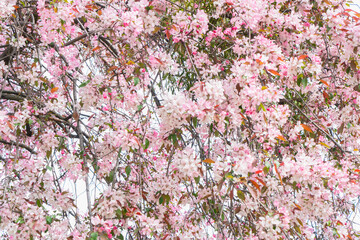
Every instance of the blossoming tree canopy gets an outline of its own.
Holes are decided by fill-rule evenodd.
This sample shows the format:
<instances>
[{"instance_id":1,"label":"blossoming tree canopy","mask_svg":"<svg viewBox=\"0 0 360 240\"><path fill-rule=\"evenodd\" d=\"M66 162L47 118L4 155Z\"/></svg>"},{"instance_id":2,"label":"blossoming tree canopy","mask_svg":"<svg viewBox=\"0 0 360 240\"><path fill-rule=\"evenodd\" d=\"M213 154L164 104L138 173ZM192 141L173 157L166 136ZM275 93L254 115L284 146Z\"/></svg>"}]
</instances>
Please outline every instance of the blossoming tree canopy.
<instances>
[{"instance_id":1,"label":"blossoming tree canopy","mask_svg":"<svg viewBox=\"0 0 360 240\"><path fill-rule=\"evenodd\" d=\"M360 103L359 70L360 14L352 11L344 0L195 0L188 1L172 0L31 0L2 0L0 4L0 226L5 239L273 239L357 239L359 235L354 225L357 199L360 193L359 119ZM80 183L84 183L84 189L72 188Z\"/></svg>"}]
</instances>

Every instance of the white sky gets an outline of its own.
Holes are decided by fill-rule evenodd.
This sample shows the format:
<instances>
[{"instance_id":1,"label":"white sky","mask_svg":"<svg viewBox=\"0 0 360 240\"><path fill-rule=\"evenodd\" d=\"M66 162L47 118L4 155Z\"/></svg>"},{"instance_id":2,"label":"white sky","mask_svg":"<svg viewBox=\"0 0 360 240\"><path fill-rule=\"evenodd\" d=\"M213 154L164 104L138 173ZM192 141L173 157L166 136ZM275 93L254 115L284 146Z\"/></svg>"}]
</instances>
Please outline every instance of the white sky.
<instances>
[{"instance_id":1,"label":"white sky","mask_svg":"<svg viewBox=\"0 0 360 240\"><path fill-rule=\"evenodd\" d=\"M354 10L360 12L360 0L350 0L352 1L348 1L350 4L350 7ZM349 2L353 2L351 3Z\"/></svg>"}]
</instances>

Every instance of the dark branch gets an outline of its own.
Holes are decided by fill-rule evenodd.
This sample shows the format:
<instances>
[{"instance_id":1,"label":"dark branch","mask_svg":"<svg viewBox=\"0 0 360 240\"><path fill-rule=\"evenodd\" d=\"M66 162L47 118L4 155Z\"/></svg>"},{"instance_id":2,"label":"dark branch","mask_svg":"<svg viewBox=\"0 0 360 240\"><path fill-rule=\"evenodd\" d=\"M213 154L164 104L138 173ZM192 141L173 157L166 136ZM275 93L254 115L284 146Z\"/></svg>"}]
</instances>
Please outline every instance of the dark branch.
<instances>
[{"instance_id":1,"label":"dark branch","mask_svg":"<svg viewBox=\"0 0 360 240\"><path fill-rule=\"evenodd\" d=\"M24 144L13 142L15 141L10 141L10 142L0 139L0 143L6 144L7 145L11 145L18 146L25 149L31 153L33 154L37 154L36 153L33 149L28 146Z\"/></svg>"},{"instance_id":2,"label":"dark branch","mask_svg":"<svg viewBox=\"0 0 360 240\"><path fill-rule=\"evenodd\" d=\"M1 99L9 100L22 101L24 100L24 97L18 95L12 94L8 94L3 92L1 95Z\"/></svg>"}]
</instances>

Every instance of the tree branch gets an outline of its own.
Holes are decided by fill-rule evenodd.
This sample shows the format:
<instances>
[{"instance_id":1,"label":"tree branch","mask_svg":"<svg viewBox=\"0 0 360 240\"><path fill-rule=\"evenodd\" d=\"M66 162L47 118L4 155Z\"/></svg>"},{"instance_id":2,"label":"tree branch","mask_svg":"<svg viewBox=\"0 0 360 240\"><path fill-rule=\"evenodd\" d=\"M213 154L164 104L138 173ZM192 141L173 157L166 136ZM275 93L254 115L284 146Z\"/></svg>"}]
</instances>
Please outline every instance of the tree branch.
<instances>
[{"instance_id":1,"label":"tree branch","mask_svg":"<svg viewBox=\"0 0 360 240\"><path fill-rule=\"evenodd\" d=\"M333 139L331 135L326 132L313 121L303 112L302 111L301 109L294 104L289 101L289 100L285 98L284 100L293 107L294 107L307 119L319 130L328 137L329 137L330 140L340 149L342 153L345 153L345 150L337 143L335 139Z\"/></svg>"},{"instance_id":2,"label":"tree branch","mask_svg":"<svg viewBox=\"0 0 360 240\"><path fill-rule=\"evenodd\" d=\"M8 145L17 145L22 148L26 149L28 151L33 154L37 154L37 152L33 150L33 149L28 146L24 144L19 143L18 145L16 142L12 141L9 142L4 140L0 139L0 143L2 143Z\"/></svg>"}]
</instances>

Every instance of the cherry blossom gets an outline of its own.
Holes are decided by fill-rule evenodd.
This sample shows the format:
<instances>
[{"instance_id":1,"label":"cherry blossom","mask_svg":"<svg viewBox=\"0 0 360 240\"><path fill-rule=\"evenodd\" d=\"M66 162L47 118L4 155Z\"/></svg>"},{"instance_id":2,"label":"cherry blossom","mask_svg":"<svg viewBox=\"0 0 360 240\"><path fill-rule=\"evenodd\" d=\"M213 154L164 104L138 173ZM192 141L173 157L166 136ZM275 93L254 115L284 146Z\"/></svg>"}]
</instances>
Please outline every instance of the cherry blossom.
<instances>
[{"instance_id":1,"label":"cherry blossom","mask_svg":"<svg viewBox=\"0 0 360 240\"><path fill-rule=\"evenodd\" d=\"M214 1L132 0L15 1L5 0L0 3L0 224L5 239L281 239L358 239L360 234L356 226L359 194L359 110L360 97L359 76L359 13L351 9L344 0L308 1L266 0L218 0Z\"/></svg>"}]
</instances>

